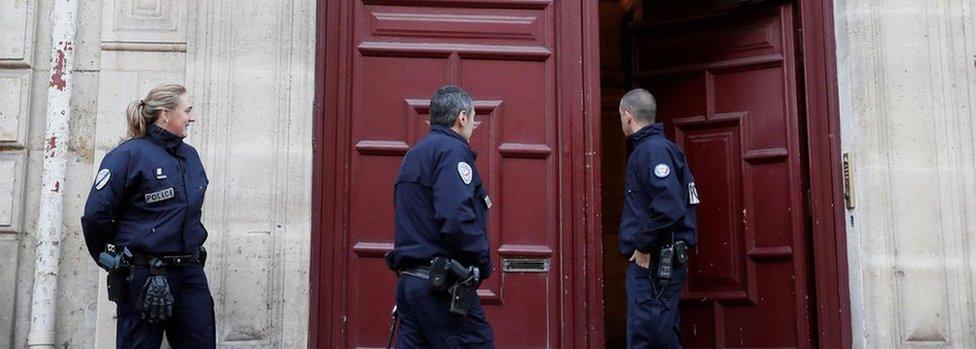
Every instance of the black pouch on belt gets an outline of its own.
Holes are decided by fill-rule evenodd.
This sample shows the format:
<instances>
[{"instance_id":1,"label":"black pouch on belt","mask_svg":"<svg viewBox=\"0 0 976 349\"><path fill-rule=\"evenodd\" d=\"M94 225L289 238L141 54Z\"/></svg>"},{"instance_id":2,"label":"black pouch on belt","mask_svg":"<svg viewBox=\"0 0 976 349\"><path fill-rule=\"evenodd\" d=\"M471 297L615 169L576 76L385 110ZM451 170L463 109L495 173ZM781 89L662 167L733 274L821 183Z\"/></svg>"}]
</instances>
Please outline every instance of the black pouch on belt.
<instances>
[{"instance_id":1,"label":"black pouch on belt","mask_svg":"<svg viewBox=\"0 0 976 349\"><path fill-rule=\"evenodd\" d=\"M207 252L205 248L201 246L199 251L198 252L198 259L201 266L205 267L207 258Z\"/></svg>"},{"instance_id":2,"label":"black pouch on belt","mask_svg":"<svg viewBox=\"0 0 976 349\"><path fill-rule=\"evenodd\" d=\"M108 300L116 303L125 302L127 298L125 298L128 279L129 279L130 269L121 269L108 273L107 280Z\"/></svg>"},{"instance_id":3,"label":"black pouch on belt","mask_svg":"<svg viewBox=\"0 0 976 349\"><path fill-rule=\"evenodd\" d=\"M451 286L449 292L451 297L450 308L450 312L457 315L466 316L475 292L473 288L464 285L459 283Z\"/></svg>"},{"instance_id":4,"label":"black pouch on belt","mask_svg":"<svg viewBox=\"0 0 976 349\"><path fill-rule=\"evenodd\" d=\"M430 276L429 280L431 289L441 291L448 289L448 274L450 270L450 260L442 257L437 257L433 259L430 268Z\"/></svg>"},{"instance_id":5,"label":"black pouch on belt","mask_svg":"<svg viewBox=\"0 0 976 349\"><path fill-rule=\"evenodd\" d=\"M678 265L686 263L688 259L688 249L687 244L682 240L680 240L675 243L674 249L675 253L675 258Z\"/></svg>"}]
</instances>

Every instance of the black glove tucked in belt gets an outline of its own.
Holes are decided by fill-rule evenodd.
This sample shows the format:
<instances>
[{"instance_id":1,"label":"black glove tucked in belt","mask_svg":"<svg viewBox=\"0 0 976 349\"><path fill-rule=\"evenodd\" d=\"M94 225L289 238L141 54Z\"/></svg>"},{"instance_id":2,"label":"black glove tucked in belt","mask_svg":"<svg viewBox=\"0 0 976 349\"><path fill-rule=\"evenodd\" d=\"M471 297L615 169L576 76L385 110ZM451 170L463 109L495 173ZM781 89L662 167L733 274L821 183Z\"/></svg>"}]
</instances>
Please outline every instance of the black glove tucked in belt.
<instances>
[{"instance_id":1,"label":"black glove tucked in belt","mask_svg":"<svg viewBox=\"0 0 976 349\"><path fill-rule=\"evenodd\" d=\"M150 275L147 279L142 291L140 298L137 302L137 309L141 311L142 318L151 323L160 322L164 321L172 316L173 304L174 300L166 277L165 267L162 261L157 258L153 258L150 262Z\"/></svg>"}]
</instances>

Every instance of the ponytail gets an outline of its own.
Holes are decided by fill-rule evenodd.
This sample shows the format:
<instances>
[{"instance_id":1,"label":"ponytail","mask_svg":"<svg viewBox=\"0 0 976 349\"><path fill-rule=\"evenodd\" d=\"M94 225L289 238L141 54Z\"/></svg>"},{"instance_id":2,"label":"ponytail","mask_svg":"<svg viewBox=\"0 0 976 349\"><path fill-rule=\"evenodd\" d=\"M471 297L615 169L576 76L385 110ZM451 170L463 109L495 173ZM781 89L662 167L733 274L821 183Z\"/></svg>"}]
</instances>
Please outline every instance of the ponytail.
<instances>
[{"instance_id":1,"label":"ponytail","mask_svg":"<svg viewBox=\"0 0 976 349\"><path fill-rule=\"evenodd\" d=\"M129 104L126 110L126 119L128 127L127 137L131 139L144 136L147 132L150 125L156 122L162 110L174 110L178 105L179 97L187 92L184 87L178 84L163 84L154 88L148 93L144 99L134 101Z\"/></svg>"},{"instance_id":2,"label":"ponytail","mask_svg":"<svg viewBox=\"0 0 976 349\"><path fill-rule=\"evenodd\" d=\"M145 109L144 107L145 103L141 100L136 100L129 104L128 108L126 110L126 117L128 128L127 138L136 138L144 136L147 133L150 116L144 114Z\"/></svg>"}]
</instances>

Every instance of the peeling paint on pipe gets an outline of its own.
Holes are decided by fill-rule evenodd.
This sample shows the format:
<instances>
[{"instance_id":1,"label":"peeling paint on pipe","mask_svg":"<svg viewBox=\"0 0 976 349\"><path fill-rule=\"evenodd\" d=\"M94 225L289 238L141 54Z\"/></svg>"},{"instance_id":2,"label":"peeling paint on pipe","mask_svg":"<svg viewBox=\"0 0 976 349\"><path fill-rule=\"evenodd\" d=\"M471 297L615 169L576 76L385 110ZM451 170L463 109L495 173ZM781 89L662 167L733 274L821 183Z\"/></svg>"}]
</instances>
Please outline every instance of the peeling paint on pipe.
<instances>
[{"instance_id":1,"label":"peeling paint on pipe","mask_svg":"<svg viewBox=\"0 0 976 349\"><path fill-rule=\"evenodd\" d=\"M31 348L54 348L56 343L56 325L58 280L63 220L63 192L62 184L65 180L67 151L58 151L58 148L67 149L60 144L69 140L69 127L74 48L74 39L76 31L77 0L56 0L51 13L52 32L51 73L48 90L44 158L43 160L41 196L36 237L36 252L30 327L27 344Z\"/></svg>"}]
</instances>

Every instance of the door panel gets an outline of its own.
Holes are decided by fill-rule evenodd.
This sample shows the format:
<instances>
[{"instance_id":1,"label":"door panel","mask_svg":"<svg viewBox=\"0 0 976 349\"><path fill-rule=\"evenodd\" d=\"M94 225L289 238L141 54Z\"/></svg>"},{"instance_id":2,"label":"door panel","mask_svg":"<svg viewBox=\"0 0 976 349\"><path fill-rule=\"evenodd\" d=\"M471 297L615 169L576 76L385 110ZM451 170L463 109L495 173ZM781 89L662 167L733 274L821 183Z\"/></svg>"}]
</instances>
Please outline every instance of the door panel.
<instances>
[{"instance_id":1,"label":"door panel","mask_svg":"<svg viewBox=\"0 0 976 349\"><path fill-rule=\"evenodd\" d=\"M719 18L636 28L633 33L633 67L637 84L650 90L658 99L658 120L666 125L667 134L687 152L702 202L699 208L699 245L694 249L682 305L682 330L687 347L811 347L810 306L812 299L807 282L805 203L801 200L804 188L793 40L792 8L788 5L742 11Z\"/></svg>"},{"instance_id":2,"label":"door panel","mask_svg":"<svg viewBox=\"0 0 976 349\"><path fill-rule=\"evenodd\" d=\"M422 1L364 0L336 4L342 14L337 35L350 38L340 50L340 75L348 78L337 103L336 142L337 201L335 274L332 298L337 310L333 334L344 347L385 347L389 312L394 301L395 275L386 269L383 254L393 248L393 181L405 151L428 133L428 98L441 84L456 84L466 89L475 100L476 118L480 123L470 143L478 155L476 165L486 184L494 206L489 212L489 233L495 272L478 290L495 333L498 348L555 347L562 323L572 317L561 313L560 247L559 220L561 204L571 198L571 190L561 188L558 137L570 127L559 119L557 74L560 70L554 43L559 37L554 13L567 10L548 1L532 0L459 1L432 0ZM503 272L502 261L520 258L545 259L548 269L542 272ZM564 6L579 7L571 1Z\"/></svg>"}]
</instances>

